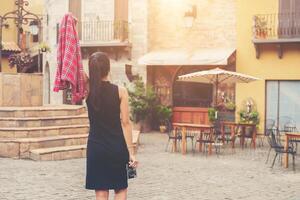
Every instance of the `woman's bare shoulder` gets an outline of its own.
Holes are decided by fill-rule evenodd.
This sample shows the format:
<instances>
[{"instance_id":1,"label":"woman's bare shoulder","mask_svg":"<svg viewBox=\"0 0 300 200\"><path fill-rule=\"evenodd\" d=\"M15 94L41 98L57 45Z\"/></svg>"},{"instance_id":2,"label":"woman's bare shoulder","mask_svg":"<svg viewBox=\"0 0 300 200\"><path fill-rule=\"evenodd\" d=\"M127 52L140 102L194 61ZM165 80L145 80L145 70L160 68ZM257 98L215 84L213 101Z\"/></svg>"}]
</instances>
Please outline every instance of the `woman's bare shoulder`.
<instances>
[{"instance_id":1,"label":"woman's bare shoulder","mask_svg":"<svg viewBox=\"0 0 300 200\"><path fill-rule=\"evenodd\" d=\"M127 96L128 94L127 89L123 86L118 86L119 95L120 99L121 99Z\"/></svg>"}]
</instances>

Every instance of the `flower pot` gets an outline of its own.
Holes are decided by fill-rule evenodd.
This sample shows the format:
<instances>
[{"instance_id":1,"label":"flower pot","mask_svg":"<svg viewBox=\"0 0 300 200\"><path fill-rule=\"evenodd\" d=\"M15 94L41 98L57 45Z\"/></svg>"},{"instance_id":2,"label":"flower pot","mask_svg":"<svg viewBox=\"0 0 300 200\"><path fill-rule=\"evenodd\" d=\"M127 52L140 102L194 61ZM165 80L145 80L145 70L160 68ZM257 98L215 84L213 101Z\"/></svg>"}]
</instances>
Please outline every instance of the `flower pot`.
<instances>
[{"instance_id":1,"label":"flower pot","mask_svg":"<svg viewBox=\"0 0 300 200\"><path fill-rule=\"evenodd\" d=\"M133 130L141 131L142 129L142 125L141 121L137 122L133 122L132 127Z\"/></svg>"},{"instance_id":2,"label":"flower pot","mask_svg":"<svg viewBox=\"0 0 300 200\"><path fill-rule=\"evenodd\" d=\"M161 133L165 133L167 129L168 128L164 125L160 125L159 128Z\"/></svg>"},{"instance_id":3,"label":"flower pot","mask_svg":"<svg viewBox=\"0 0 300 200\"><path fill-rule=\"evenodd\" d=\"M251 127L246 127L245 130L245 137L250 138L248 137L252 137L253 132L253 128Z\"/></svg>"}]
</instances>

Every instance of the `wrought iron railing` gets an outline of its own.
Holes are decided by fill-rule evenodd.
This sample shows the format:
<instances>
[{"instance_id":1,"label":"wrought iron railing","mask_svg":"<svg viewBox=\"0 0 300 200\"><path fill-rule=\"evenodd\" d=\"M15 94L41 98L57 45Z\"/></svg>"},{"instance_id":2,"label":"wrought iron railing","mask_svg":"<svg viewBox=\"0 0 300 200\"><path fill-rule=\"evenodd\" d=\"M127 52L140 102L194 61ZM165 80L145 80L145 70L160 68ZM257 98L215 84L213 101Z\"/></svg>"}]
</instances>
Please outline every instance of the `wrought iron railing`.
<instances>
[{"instance_id":1,"label":"wrought iron railing","mask_svg":"<svg viewBox=\"0 0 300 200\"><path fill-rule=\"evenodd\" d=\"M103 42L118 41L123 42L127 40L128 40L128 32L129 28L128 26L128 22L124 21L111 21L97 20L93 20L91 21L82 21L81 24L81 41L84 42Z\"/></svg>"},{"instance_id":2,"label":"wrought iron railing","mask_svg":"<svg viewBox=\"0 0 300 200\"><path fill-rule=\"evenodd\" d=\"M259 39L271 39L292 38L300 38L300 13L281 13L279 14L265 14L255 15L253 19L254 21L253 30L253 34L254 38Z\"/></svg>"}]
</instances>

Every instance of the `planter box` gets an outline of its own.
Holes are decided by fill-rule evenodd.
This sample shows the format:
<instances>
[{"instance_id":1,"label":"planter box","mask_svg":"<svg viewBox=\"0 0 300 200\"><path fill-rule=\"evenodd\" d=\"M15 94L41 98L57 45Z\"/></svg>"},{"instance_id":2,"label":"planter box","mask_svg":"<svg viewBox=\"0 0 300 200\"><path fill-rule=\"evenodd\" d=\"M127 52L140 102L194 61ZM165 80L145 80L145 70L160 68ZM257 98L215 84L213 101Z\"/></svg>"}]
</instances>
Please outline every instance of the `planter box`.
<instances>
[{"instance_id":1,"label":"planter box","mask_svg":"<svg viewBox=\"0 0 300 200\"><path fill-rule=\"evenodd\" d=\"M222 120L220 121L225 121L234 122L235 120L235 112L233 111L218 111L218 119Z\"/></svg>"},{"instance_id":2,"label":"planter box","mask_svg":"<svg viewBox=\"0 0 300 200\"><path fill-rule=\"evenodd\" d=\"M43 104L43 75L40 73L34 73L30 74L22 73L0 73L0 106L42 106Z\"/></svg>"}]
</instances>

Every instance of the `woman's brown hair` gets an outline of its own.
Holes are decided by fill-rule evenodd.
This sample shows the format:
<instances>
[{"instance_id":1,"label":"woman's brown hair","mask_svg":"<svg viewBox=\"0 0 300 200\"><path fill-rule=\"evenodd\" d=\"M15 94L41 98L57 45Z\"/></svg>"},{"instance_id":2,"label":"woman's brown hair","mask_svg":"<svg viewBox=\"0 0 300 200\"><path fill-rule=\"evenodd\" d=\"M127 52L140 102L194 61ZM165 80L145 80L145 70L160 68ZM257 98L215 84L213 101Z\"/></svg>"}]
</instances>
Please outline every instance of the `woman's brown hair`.
<instances>
[{"instance_id":1,"label":"woman's brown hair","mask_svg":"<svg viewBox=\"0 0 300 200\"><path fill-rule=\"evenodd\" d=\"M101 52L98 52L94 53L90 56L88 64L89 68L89 100L92 106L95 110L99 110L100 108L101 100L102 92L101 94L102 82L102 78L106 77L108 74L110 70L110 62L108 57L105 53Z\"/></svg>"}]
</instances>

